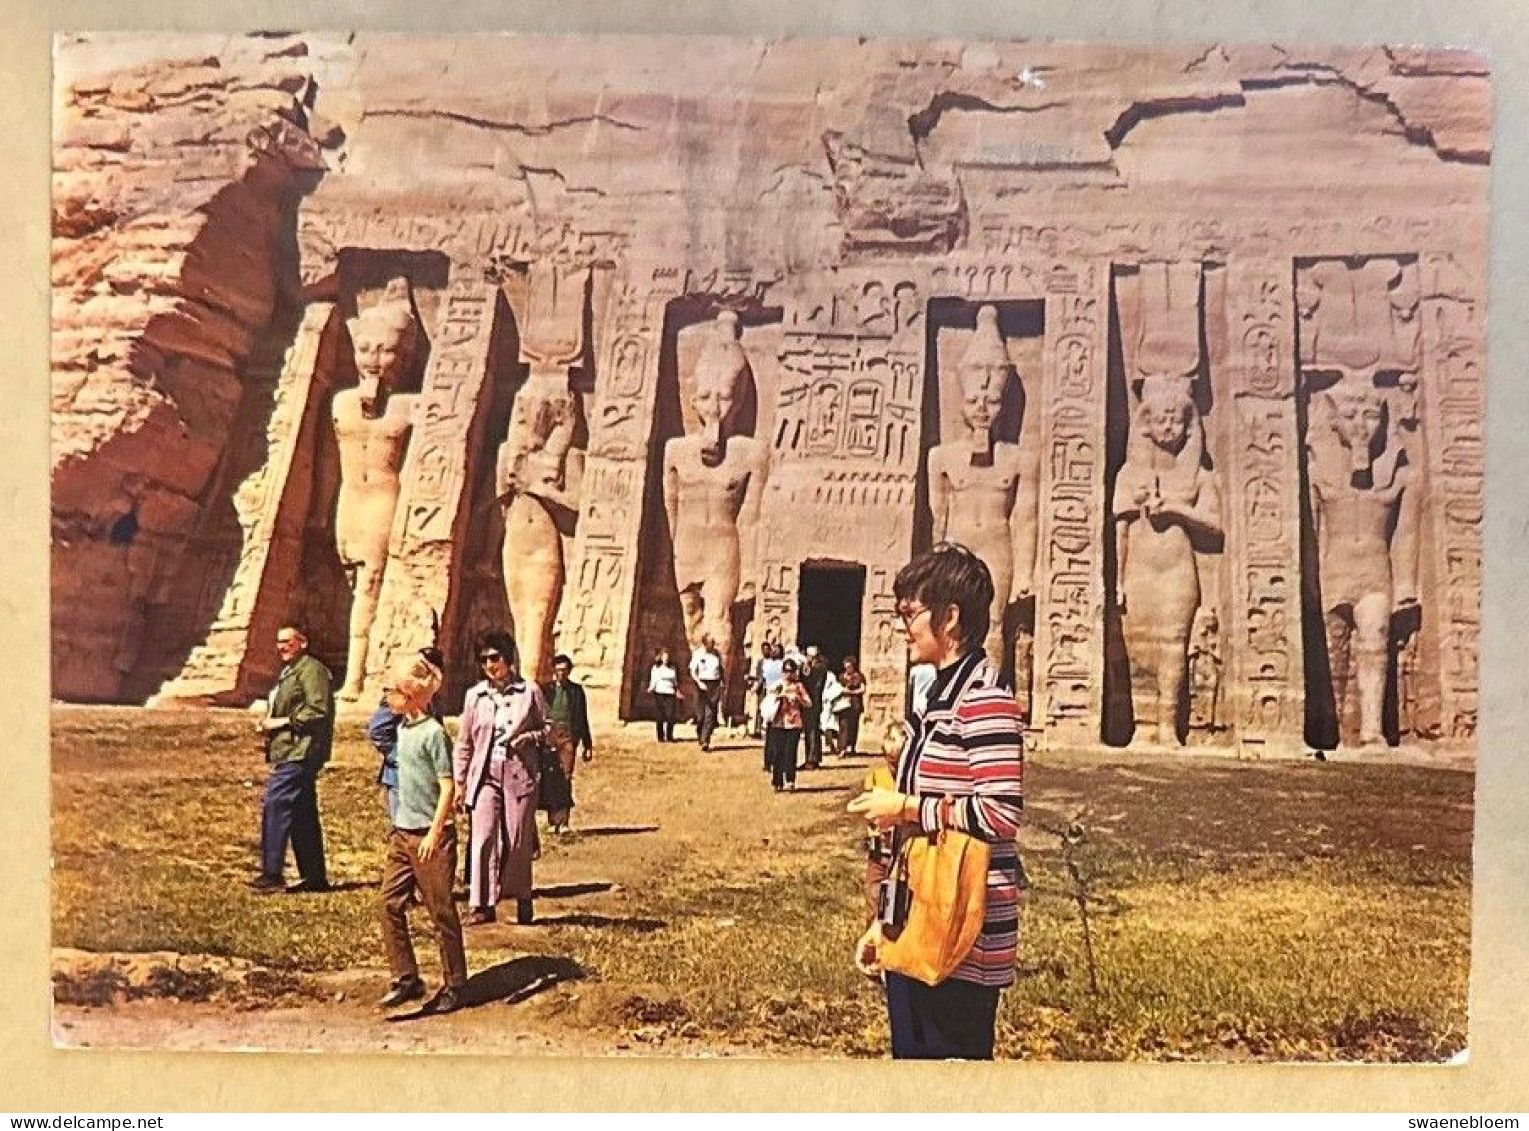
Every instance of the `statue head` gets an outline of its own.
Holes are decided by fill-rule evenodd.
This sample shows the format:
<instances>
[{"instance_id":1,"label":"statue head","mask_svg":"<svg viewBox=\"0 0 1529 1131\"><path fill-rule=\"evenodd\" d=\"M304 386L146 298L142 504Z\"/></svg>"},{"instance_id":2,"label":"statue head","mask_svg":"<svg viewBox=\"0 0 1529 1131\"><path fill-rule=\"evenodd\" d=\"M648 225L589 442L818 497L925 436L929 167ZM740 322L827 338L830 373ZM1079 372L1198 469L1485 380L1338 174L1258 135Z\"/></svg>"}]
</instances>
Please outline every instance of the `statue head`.
<instances>
[{"instance_id":1,"label":"statue head","mask_svg":"<svg viewBox=\"0 0 1529 1131\"><path fill-rule=\"evenodd\" d=\"M726 440L733 426L743 380L750 372L749 361L739 341L741 330L736 312L722 311L716 318L713 333L703 348L694 369L694 388L691 405L701 421L701 457L708 466L715 466L721 462L725 453Z\"/></svg>"},{"instance_id":2,"label":"statue head","mask_svg":"<svg viewBox=\"0 0 1529 1131\"><path fill-rule=\"evenodd\" d=\"M974 440L985 442L991 439L992 429L1001 409L1004 393L1012 368L998 324L998 311L993 305L987 305L979 309L975 333L957 368L963 396L962 417Z\"/></svg>"},{"instance_id":3,"label":"statue head","mask_svg":"<svg viewBox=\"0 0 1529 1131\"><path fill-rule=\"evenodd\" d=\"M1333 429L1340 442L1349 452L1351 471L1357 473L1369 471L1378 453L1377 448L1383 436L1385 421L1385 402L1380 392L1367 379L1343 380L1325 393Z\"/></svg>"},{"instance_id":4,"label":"statue head","mask_svg":"<svg viewBox=\"0 0 1529 1131\"><path fill-rule=\"evenodd\" d=\"M418 328L406 279L399 277L390 281L381 300L348 321L358 377L357 387L363 413L371 417L381 412L388 391L406 372L414 357L417 344Z\"/></svg>"},{"instance_id":5,"label":"statue head","mask_svg":"<svg viewBox=\"0 0 1529 1131\"><path fill-rule=\"evenodd\" d=\"M1137 425L1139 433L1161 449L1175 455L1182 450L1188 435L1195 408L1187 380L1157 378L1144 381L1140 402L1137 411Z\"/></svg>"}]
</instances>

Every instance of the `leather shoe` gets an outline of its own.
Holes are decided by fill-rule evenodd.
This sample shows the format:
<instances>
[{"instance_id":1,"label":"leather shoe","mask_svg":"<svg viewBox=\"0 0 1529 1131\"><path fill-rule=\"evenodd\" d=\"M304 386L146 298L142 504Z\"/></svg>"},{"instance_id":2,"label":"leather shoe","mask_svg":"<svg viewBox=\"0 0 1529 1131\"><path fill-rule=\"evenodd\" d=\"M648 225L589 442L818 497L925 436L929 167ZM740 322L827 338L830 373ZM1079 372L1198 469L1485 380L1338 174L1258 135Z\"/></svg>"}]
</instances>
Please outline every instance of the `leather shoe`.
<instances>
[{"instance_id":1,"label":"leather shoe","mask_svg":"<svg viewBox=\"0 0 1529 1131\"><path fill-rule=\"evenodd\" d=\"M533 900L529 898L524 898L516 900L516 922L521 925L530 925L534 920Z\"/></svg>"},{"instance_id":2,"label":"leather shoe","mask_svg":"<svg viewBox=\"0 0 1529 1131\"><path fill-rule=\"evenodd\" d=\"M496 922L496 913L493 907L472 908L466 922L466 926L477 926Z\"/></svg>"},{"instance_id":3,"label":"leather shoe","mask_svg":"<svg viewBox=\"0 0 1529 1131\"><path fill-rule=\"evenodd\" d=\"M425 992L424 982L416 976L406 976L395 981L389 990L378 1001L379 1008L388 1009L423 997Z\"/></svg>"},{"instance_id":4,"label":"leather shoe","mask_svg":"<svg viewBox=\"0 0 1529 1131\"><path fill-rule=\"evenodd\" d=\"M332 890L331 885L326 881L313 881L303 880L284 888L288 894L307 893L324 893Z\"/></svg>"},{"instance_id":5,"label":"leather shoe","mask_svg":"<svg viewBox=\"0 0 1529 1131\"><path fill-rule=\"evenodd\" d=\"M246 885L251 892L260 895L274 894L285 891L285 887L281 878L263 874L250 881Z\"/></svg>"},{"instance_id":6,"label":"leather shoe","mask_svg":"<svg viewBox=\"0 0 1529 1131\"><path fill-rule=\"evenodd\" d=\"M445 1014L453 1012L460 1008L461 1004L461 989L448 986L443 988L422 1008L422 1012L430 1014Z\"/></svg>"}]
</instances>

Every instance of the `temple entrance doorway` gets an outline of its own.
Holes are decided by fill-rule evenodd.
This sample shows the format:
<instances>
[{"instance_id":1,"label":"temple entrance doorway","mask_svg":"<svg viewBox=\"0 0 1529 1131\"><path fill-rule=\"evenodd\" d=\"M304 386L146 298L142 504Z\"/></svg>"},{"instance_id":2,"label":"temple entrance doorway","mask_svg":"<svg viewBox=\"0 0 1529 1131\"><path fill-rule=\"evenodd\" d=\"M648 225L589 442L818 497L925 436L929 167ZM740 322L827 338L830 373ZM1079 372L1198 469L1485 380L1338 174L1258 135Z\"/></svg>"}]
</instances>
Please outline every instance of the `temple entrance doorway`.
<instances>
[{"instance_id":1,"label":"temple entrance doorway","mask_svg":"<svg viewBox=\"0 0 1529 1131\"><path fill-rule=\"evenodd\" d=\"M832 561L817 561L803 564L800 570L796 643L803 648L809 645L818 645L826 662L836 671L845 655L859 656L866 575L865 567L856 563Z\"/></svg>"}]
</instances>

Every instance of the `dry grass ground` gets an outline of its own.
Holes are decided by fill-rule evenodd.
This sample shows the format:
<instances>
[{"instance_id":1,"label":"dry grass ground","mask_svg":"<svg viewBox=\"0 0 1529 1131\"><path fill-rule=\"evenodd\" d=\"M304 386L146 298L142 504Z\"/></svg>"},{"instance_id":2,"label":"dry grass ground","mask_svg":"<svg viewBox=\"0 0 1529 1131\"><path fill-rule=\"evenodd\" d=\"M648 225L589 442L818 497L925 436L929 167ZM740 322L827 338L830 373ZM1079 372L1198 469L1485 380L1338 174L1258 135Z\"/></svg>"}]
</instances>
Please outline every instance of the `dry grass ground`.
<instances>
[{"instance_id":1,"label":"dry grass ground","mask_svg":"<svg viewBox=\"0 0 1529 1131\"><path fill-rule=\"evenodd\" d=\"M210 977L80 975L76 956L56 969L59 1039L77 1043L597 1052L882 1055L888 1039L877 986L854 973L848 957L861 925L860 827L842 811L868 764L849 760L801 777L798 793L773 795L756 745L735 740L706 755L689 743L660 748L643 727L600 733L596 761L579 769L574 835L548 840L537 870L537 924L478 927L467 933L474 1009L408 1026L386 1025L368 1006L386 982L375 908L383 825L372 754L357 722L347 723L319 789L334 893L259 898L244 890L256 858L263 767L242 714L58 708L53 719L54 946L89 951L225 956L260 968L232 994ZM1472 774L1457 769L1363 763L1244 763L1187 757L1154 760L1051 755L1029 767L1030 824L1021 841L1033 888L1025 913L1018 982L1000 1008L1000 1055L1068 1059L1447 1059L1466 1045ZM434 954L420 948L427 978L436 972Z\"/></svg>"}]
</instances>

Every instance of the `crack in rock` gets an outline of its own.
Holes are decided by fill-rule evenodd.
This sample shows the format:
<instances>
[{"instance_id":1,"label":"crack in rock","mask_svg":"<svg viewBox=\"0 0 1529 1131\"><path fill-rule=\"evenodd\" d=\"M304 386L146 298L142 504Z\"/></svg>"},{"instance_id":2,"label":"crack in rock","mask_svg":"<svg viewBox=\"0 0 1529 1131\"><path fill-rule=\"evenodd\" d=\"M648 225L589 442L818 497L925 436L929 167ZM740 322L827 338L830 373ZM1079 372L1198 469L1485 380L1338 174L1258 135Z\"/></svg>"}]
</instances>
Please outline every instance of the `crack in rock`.
<instances>
[{"instance_id":1,"label":"crack in rock","mask_svg":"<svg viewBox=\"0 0 1529 1131\"><path fill-rule=\"evenodd\" d=\"M1246 105L1242 93L1223 92L1215 94L1197 94L1175 95L1139 100L1130 104L1104 132L1105 139L1112 150L1117 150L1131 131L1143 121L1183 113L1210 113L1226 108Z\"/></svg>"},{"instance_id":2,"label":"crack in rock","mask_svg":"<svg viewBox=\"0 0 1529 1131\"><path fill-rule=\"evenodd\" d=\"M365 111L364 118L400 117L423 120L444 119L484 129L530 137L546 137L558 130L599 123L631 132L646 132L647 127L602 114L581 115L536 125L490 119L455 111L440 109L421 110L384 107Z\"/></svg>"},{"instance_id":3,"label":"crack in rock","mask_svg":"<svg viewBox=\"0 0 1529 1131\"><path fill-rule=\"evenodd\" d=\"M910 115L908 119L909 133L915 145L925 141L937 126L945 113L952 110L1001 114L1031 114L1066 107L1067 101L1053 100L1041 103L1004 106L992 103L978 96L958 91L940 91L933 96L925 108Z\"/></svg>"}]
</instances>

